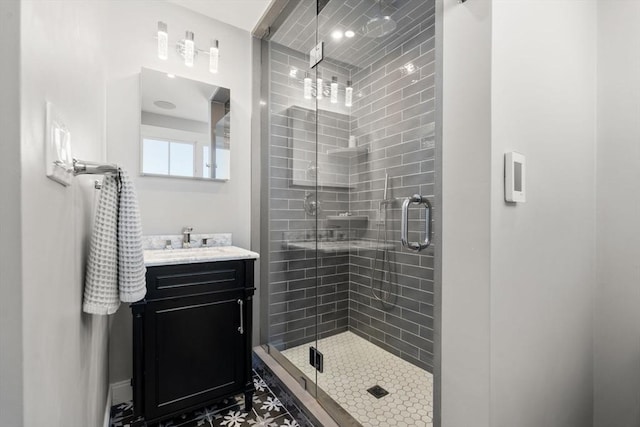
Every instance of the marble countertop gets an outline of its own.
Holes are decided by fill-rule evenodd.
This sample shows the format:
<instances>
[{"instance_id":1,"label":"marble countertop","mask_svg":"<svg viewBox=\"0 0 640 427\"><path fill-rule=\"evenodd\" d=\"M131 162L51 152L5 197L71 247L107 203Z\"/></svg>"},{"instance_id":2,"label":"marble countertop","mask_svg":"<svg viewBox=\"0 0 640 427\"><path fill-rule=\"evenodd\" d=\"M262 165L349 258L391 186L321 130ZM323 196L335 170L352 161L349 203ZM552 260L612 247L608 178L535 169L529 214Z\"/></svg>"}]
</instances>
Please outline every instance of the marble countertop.
<instances>
[{"instance_id":1,"label":"marble countertop","mask_svg":"<svg viewBox=\"0 0 640 427\"><path fill-rule=\"evenodd\" d=\"M258 259L260 254L245 249L233 246L218 246L214 247L203 247L183 249L152 249L144 251L145 266L153 266L198 263L221 261L250 259Z\"/></svg>"}]
</instances>

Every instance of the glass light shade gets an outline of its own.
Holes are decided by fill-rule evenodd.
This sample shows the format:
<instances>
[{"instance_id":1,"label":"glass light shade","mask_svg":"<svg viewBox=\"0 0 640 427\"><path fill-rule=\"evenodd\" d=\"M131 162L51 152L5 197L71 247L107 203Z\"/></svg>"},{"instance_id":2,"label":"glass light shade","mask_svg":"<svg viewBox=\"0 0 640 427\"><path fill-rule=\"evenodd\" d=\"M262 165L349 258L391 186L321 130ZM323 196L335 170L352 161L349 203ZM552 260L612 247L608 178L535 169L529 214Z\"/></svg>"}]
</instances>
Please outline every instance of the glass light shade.
<instances>
[{"instance_id":1,"label":"glass light shade","mask_svg":"<svg viewBox=\"0 0 640 427\"><path fill-rule=\"evenodd\" d=\"M334 104L338 103L338 85L337 78L333 76L332 80L330 94L330 102Z\"/></svg>"},{"instance_id":2,"label":"glass light shade","mask_svg":"<svg viewBox=\"0 0 640 427\"><path fill-rule=\"evenodd\" d=\"M219 47L218 40L215 40L212 44L211 48L210 49L210 56L209 69L211 73L218 73L219 65Z\"/></svg>"},{"instance_id":3,"label":"glass light shade","mask_svg":"<svg viewBox=\"0 0 640 427\"><path fill-rule=\"evenodd\" d=\"M345 98L345 106L348 107L352 107L353 101L353 89L351 81L348 81L347 84Z\"/></svg>"},{"instance_id":4,"label":"glass light shade","mask_svg":"<svg viewBox=\"0 0 640 427\"><path fill-rule=\"evenodd\" d=\"M307 75L304 79L304 98L307 99L312 99L312 79Z\"/></svg>"},{"instance_id":5,"label":"glass light shade","mask_svg":"<svg viewBox=\"0 0 640 427\"><path fill-rule=\"evenodd\" d=\"M185 65L192 68L194 64L195 50L194 35L191 31L187 31L185 36L184 45L184 55Z\"/></svg>"},{"instance_id":6,"label":"glass light shade","mask_svg":"<svg viewBox=\"0 0 640 427\"><path fill-rule=\"evenodd\" d=\"M159 21L158 24L158 32L157 36L158 40L158 55L159 59L166 60L168 59L168 35L167 24L163 22Z\"/></svg>"}]
</instances>

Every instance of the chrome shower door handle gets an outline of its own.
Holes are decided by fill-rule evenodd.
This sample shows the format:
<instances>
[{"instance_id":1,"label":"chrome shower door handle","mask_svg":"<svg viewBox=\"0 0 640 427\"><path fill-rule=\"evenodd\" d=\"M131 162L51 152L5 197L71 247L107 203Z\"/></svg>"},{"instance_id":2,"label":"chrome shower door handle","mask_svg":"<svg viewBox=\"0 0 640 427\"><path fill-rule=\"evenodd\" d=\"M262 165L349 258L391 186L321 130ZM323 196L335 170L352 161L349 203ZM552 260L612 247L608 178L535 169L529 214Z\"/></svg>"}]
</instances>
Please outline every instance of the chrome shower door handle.
<instances>
[{"instance_id":1,"label":"chrome shower door handle","mask_svg":"<svg viewBox=\"0 0 640 427\"><path fill-rule=\"evenodd\" d=\"M237 302L239 304L240 316L240 325L238 328L238 332L241 334L245 333L244 332L244 302L242 299L238 299Z\"/></svg>"},{"instance_id":2,"label":"chrome shower door handle","mask_svg":"<svg viewBox=\"0 0 640 427\"><path fill-rule=\"evenodd\" d=\"M431 223L432 213L432 207L430 201L426 197L416 194L411 197L405 199L402 206L401 237L402 246L416 251L420 251L429 247L431 243L432 233L432 227ZM417 204L425 206L425 238L423 242L409 242L408 235L409 211L410 204Z\"/></svg>"}]
</instances>

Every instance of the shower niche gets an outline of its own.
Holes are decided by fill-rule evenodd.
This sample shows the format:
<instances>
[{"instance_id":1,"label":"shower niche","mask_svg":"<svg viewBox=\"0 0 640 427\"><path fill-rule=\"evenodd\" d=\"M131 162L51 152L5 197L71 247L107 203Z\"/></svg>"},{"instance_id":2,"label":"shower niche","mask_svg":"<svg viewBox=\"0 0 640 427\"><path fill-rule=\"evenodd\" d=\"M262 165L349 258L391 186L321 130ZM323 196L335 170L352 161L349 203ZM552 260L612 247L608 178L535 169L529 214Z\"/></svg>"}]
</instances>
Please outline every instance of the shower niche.
<instances>
[{"instance_id":1,"label":"shower niche","mask_svg":"<svg viewBox=\"0 0 640 427\"><path fill-rule=\"evenodd\" d=\"M263 72L268 82L264 87L268 108L264 110L270 124L263 132L268 161L268 227L263 234L263 276L269 284L262 288L262 340L272 356L295 378L305 377L308 390L342 425L390 425L391 418L409 425L433 425L434 287L438 241L419 253L401 245L402 202L416 194L427 197L434 206L436 221L440 204L436 196L435 87L435 1L418 0L367 0L331 1L301 0L283 12L280 23L263 42ZM408 209L408 241L419 241L429 219L423 209ZM309 52L320 42L324 42L324 58L313 68L309 68ZM323 369L320 373L309 359L311 346L323 355ZM398 414L396 409L403 406L408 410ZM389 393L369 393L380 388Z\"/></svg>"},{"instance_id":2,"label":"shower niche","mask_svg":"<svg viewBox=\"0 0 640 427\"><path fill-rule=\"evenodd\" d=\"M323 124L316 125L317 111L296 105L287 108L288 123L287 128L292 159L291 176L291 186L313 187L317 186L349 189L349 175L350 157L340 154L348 150L350 117L345 114L327 111L321 111Z\"/></svg>"}]
</instances>

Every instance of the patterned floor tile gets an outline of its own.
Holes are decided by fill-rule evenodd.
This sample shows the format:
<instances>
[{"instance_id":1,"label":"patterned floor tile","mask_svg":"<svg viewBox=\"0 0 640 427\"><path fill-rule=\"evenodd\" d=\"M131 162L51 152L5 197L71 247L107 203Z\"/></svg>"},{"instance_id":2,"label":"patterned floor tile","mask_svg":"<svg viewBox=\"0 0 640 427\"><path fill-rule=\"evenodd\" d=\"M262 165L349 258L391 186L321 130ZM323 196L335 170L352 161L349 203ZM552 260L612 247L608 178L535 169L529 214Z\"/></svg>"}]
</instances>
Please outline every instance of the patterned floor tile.
<instances>
[{"instance_id":1,"label":"patterned floor tile","mask_svg":"<svg viewBox=\"0 0 640 427\"><path fill-rule=\"evenodd\" d=\"M272 416L278 416L282 415L287 412L283 405L276 397L271 395L267 395L260 405L254 405L254 409L258 415L262 416L266 414L270 414Z\"/></svg>"},{"instance_id":2,"label":"patterned floor tile","mask_svg":"<svg viewBox=\"0 0 640 427\"><path fill-rule=\"evenodd\" d=\"M259 358L254 358L254 366L257 372L263 379L268 388L269 392L277 397L282 404L287 409L288 413L282 420L282 426L291 427L289 426L300 427L317 427L309 419L302 409L298 405L295 400L287 390L282 385L280 379L273 374Z\"/></svg>"},{"instance_id":3,"label":"patterned floor tile","mask_svg":"<svg viewBox=\"0 0 640 427\"><path fill-rule=\"evenodd\" d=\"M266 383L258 374L254 372L254 383L256 391L253 397L252 410L244 412L244 396L240 395L222 401L212 406L159 423L158 427L297 427L301 426L295 418L270 390ZM111 407L111 427L128 427L134 418L132 401Z\"/></svg>"}]
</instances>

